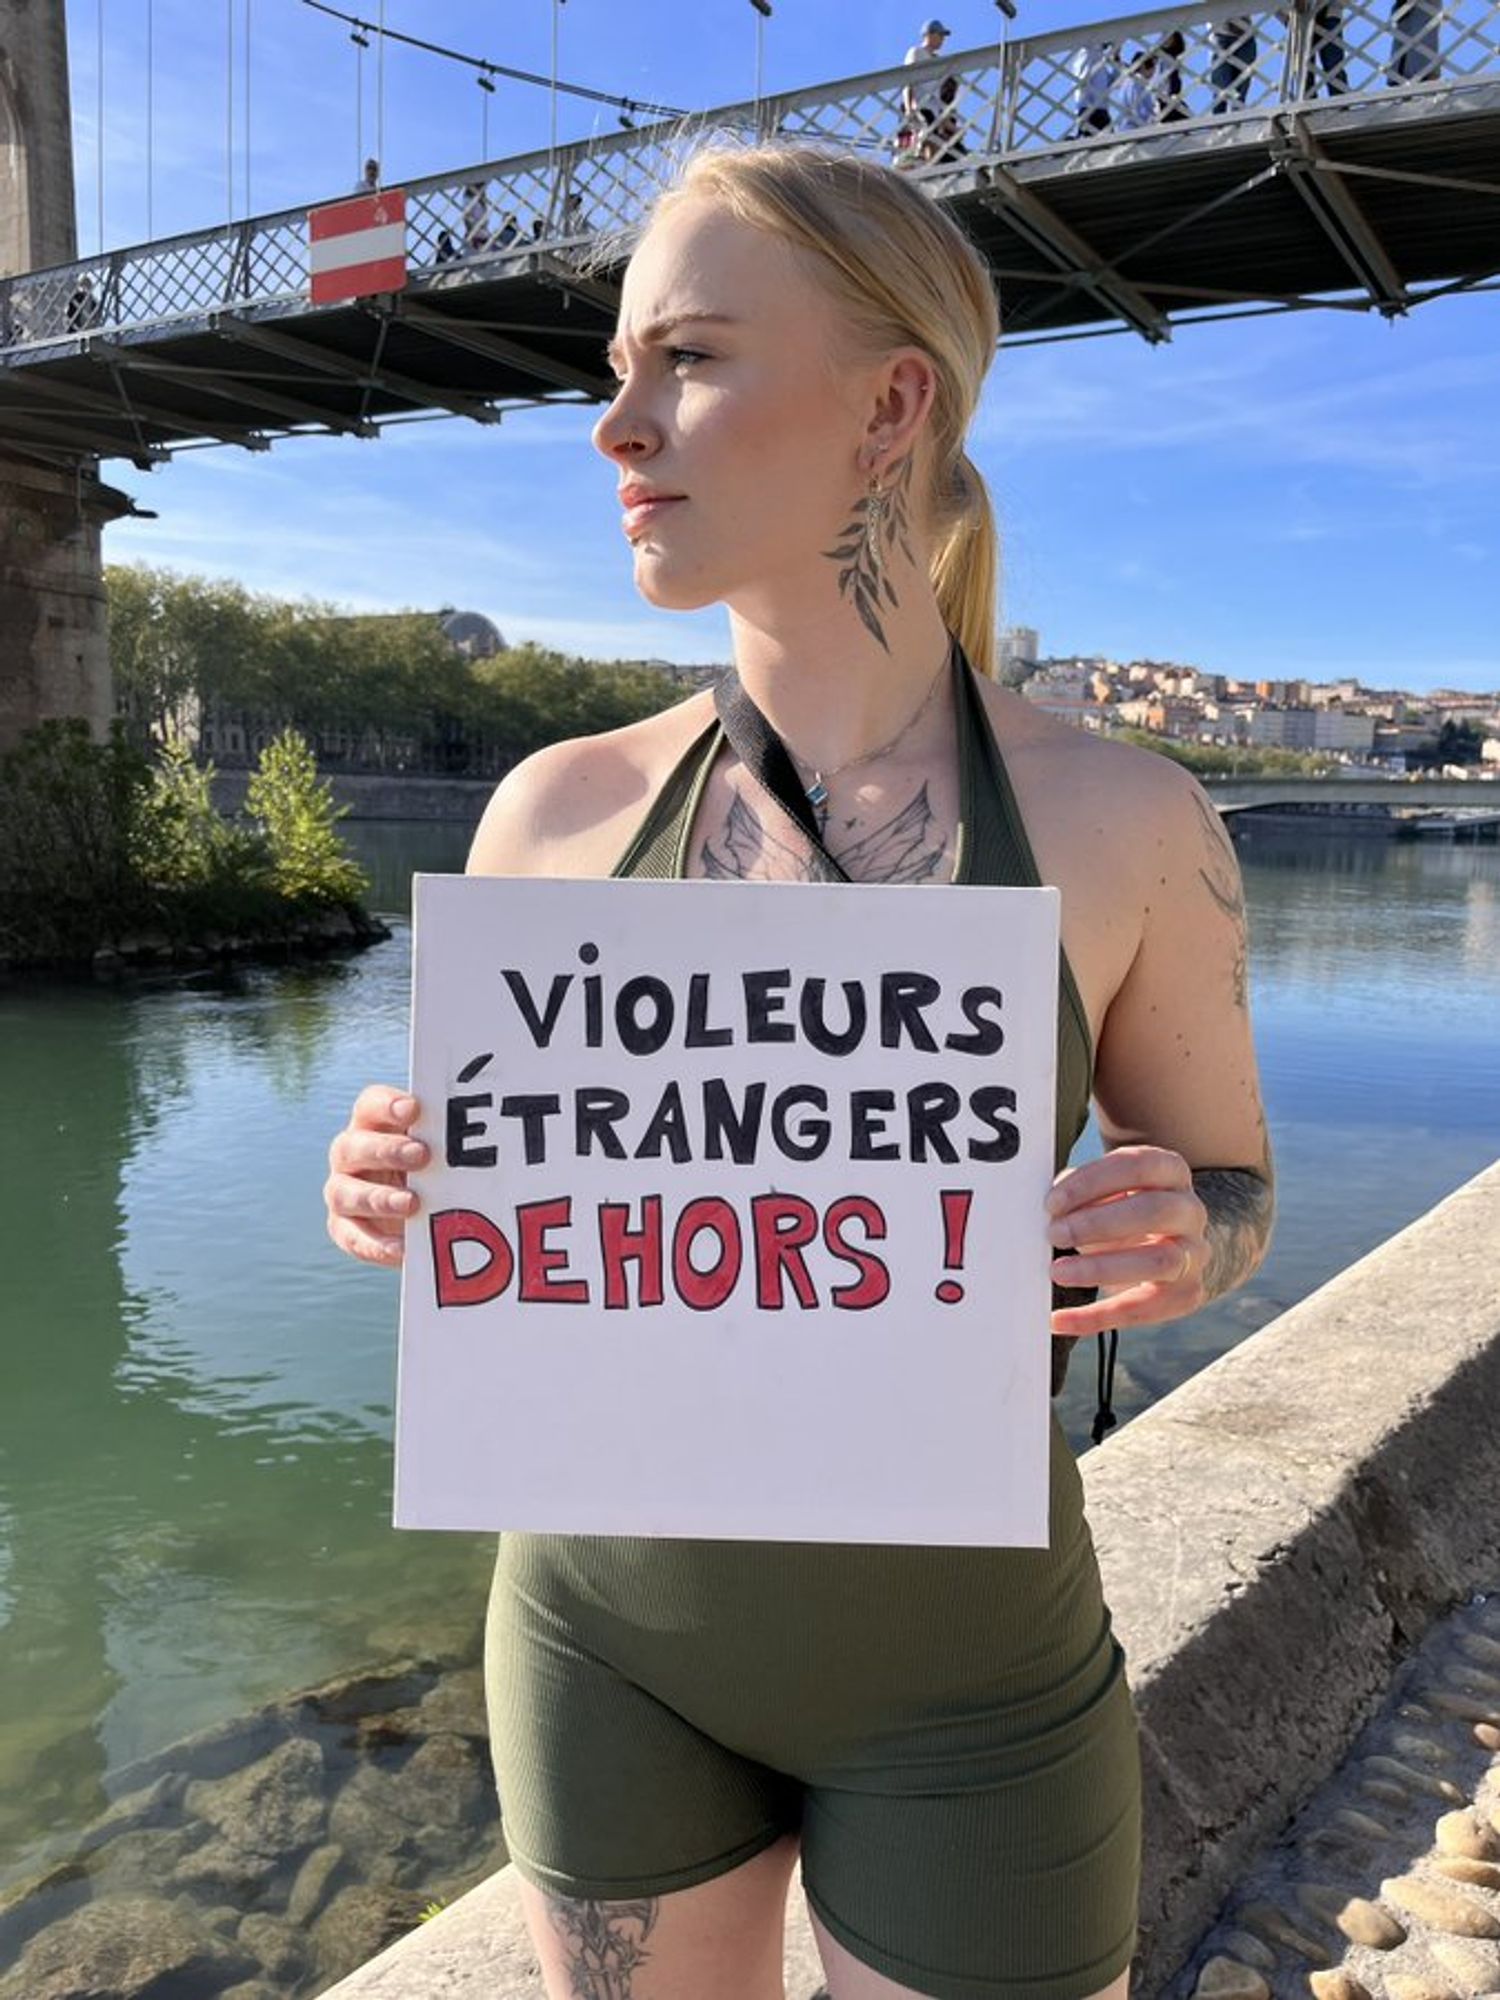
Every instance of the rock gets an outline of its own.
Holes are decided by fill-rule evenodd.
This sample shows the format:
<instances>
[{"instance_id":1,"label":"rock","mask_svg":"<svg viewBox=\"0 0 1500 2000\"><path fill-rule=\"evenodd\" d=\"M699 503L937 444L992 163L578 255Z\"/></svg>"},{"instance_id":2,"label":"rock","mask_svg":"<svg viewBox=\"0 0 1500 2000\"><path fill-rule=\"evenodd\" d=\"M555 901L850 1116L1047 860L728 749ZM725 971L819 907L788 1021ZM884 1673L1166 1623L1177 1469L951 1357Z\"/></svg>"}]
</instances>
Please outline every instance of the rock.
<instances>
[{"instance_id":1,"label":"rock","mask_svg":"<svg viewBox=\"0 0 1500 2000\"><path fill-rule=\"evenodd\" d=\"M395 1785L395 1809L414 1824L459 1829L470 1828L483 1817L490 1790L488 1774L472 1744L462 1737L447 1733L430 1736L397 1774Z\"/></svg>"},{"instance_id":2,"label":"rock","mask_svg":"<svg viewBox=\"0 0 1500 2000\"><path fill-rule=\"evenodd\" d=\"M1344 1807L1335 1812L1330 1823L1343 1828L1371 1841L1382 1841L1391 1837L1391 1829L1381 1821L1354 1808Z\"/></svg>"},{"instance_id":3,"label":"rock","mask_svg":"<svg viewBox=\"0 0 1500 2000\"><path fill-rule=\"evenodd\" d=\"M289 1895L286 1911L287 1922L304 1929L325 1903L332 1883L345 1860L344 1849L335 1843L327 1843L313 1850L306 1858L298 1872Z\"/></svg>"},{"instance_id":4,"label":"rock","mask_svg":"<svg viewBox=\"0 0 1500 2000\"><path fill-rule=\"evenodd\" d=\"M1492 1752L1500 1751L1500 1727L1493 1723L1481 1720L1474 1723L1473 1734L1477 1742L1484 1748Z\"/></svg>"},{"instance_id":5,"label":"rock","mask_svg":"<svg viewBox=\"0 0 1500 2000\"><path fill-rule=\"evenodd\" d=\"M138 1892L156 1893L172 1879L178 1867L203 1841L205 1829L199 1824L166 1829L135 1828L93 1847L86 1862L96 1895Z\"/></svg>"},{"instance_id":6,"label":"rock","mask_svg":"<svg viewBox=\"0 0 1500 2000\"><path fill-rule=\"evenodd\" d=\"M125 962L123 954L109 946L99 946L92 955L92 969L96 974L107 975L118 973L124 968Z\"/></svg>"},{"instance_id":7,"label":"rock","mask_svg":"<svg viewBox=\"0 0 1500 2000\"><path fill-rule=\"evenodd\" d=\"M1444 1744L1432 1737L1408 1732L1396 1732L1391 1739L1391 1747L1401 1757L1408 1760L1415 1758L1425 1763L1437 1765L1451 1762L1451 1752Z\"/></svg>"},{"instance_id":8,"label":"rock","mask_svg":"<svg viewBox=\"0 0 1500 2000\"><path fill-rule=\"evenodd\" d=\"M1236 1922L1271 1943L1284 1945L1317 1966L1328 1966L1331 1954L1319 1943L1310 1937L1291 1919L1272 1903L1262 1901L1243 1906L1235 1912Z\"/></svg>"},{"instance_id":9,"label":"rock","mask_svg":"<svg viewBox=\"0 0 1500 2000\"><path fill-rule=\"evenodd\" d=\"M1308 1976L1308 1985L1315 2000L1372 2000L1369 1991L1354 1974L1343 1967L1312 1971Z\"/></svg>"},{"instance_id":10,"label":"rock","mask_svg":"<svg viewBox=\"0 0 1500 2000\"><path fill-rule=\"evenodd\" d=\"M1493 1862L1479 1861L1459 1856L1443 1856L1434 1861L1435 1868L1450 1879L1489 1890L1500 1890L1500 1865Z\"/></svg>"},{"instance_id":11,"label":"rock","mask_svg":"<svg viewBox=\"0 0 1500 2000\"><path fill-rule=\"evenodd\" d=\"M1260 1972L1227 1956L1220 1955L1209 1959L1202 1969L1194 1990L1194 2000L1270 2000L1270 1988Z\"/></svg>"},{"instance_id":12,"label":"rock","mask_svg":"<svg viewBox=\"0 0 1500 2000\"><path fill-rule=\"evenodd\" d=\"M1462 1995L1469 1996L1487 1993L1500 1985L1500 1953L1494 1946L1439 1936L1429 1941L1432 1955Z\"/></svg>"},{"instance_id":13,"label":"rock","mask_svg":"<svg viewBox=\"0 0 1500 2000\"><path fill-rule=\"evenodd\" d=\"M10 1975L0 1978L0 2000L115 2000L119 1995L215 1992L255 1970L243 1953L203 1933L162 1897L144 1897L105 1897L84 1906L35 1937Z\"/></svg>"},{"instance_id":14,"label":"rock","mask_svg":"<svg viewBox=\"0 0 1500 2000\"><path fill-rule=\"evenodd\" d=\"M488 1744L488 1724L482 1668L458 1670L445 1674L419 1704L419 1710L425 1730L430 1733L445 1732L469 1737Z\"/></svg>"},{"instance_id":15,"label":"rock","mask_svg":"<svg viewBox=\"0 0 1500 2000\"><path fill-rule=\"evenodd\" d=\"M1381 1894L1400 1909L1437 1929L1472 1938L1500 1938L1500 1923L1474 1900L1443 1884L1426 1881L1410 1876L1388 1878L1381 1886Z\"/></svg>"},{"instance_id":16,"label":"rock","mask_svg":"<svg viewBox=\"0 0 1500 2000\"><path fill-rule=\"evenodd\" d=\"M277 1872L279 1863L276 1857L248 1852L221 1838L211 1840L186 1855L173 1871L170 1887L196 1895L221 1895L243 1909L258 1902L264 1887Z\"/></svg>"},{"instance_id":17,"label":"rock","mask_svg":"<svg viewBox=\"0 0 1500 2000\"><path fill-rule=\"evenodd\" d=\"M313 1845L322 1835L326 1811L324 1795L325 1767L322 1748L308 1737L295 1737L233 1775L217 1780L198 1780L189 1786L184 1799L187 1810L209 1821L236 1849L281 1858L298 1849Z\"/></svg>"},{"instance_id":18,"label":"rock","mask_svg":"<svg viewBox=\"0 0 1500 2000\"><path fill-rule=\"evenodd\" d=\"M1222 1952L1260 1971L1267 1972L1274 1970L1276 1963L1276 1953L1266 1944L1246 1931L1231 1929L1219 1933L1218 1942Z\"/></svg>"},{"instance_id":19,"label":"rock","mask_svg":"<svg viewBox=\"0 0 1500 2000\"><path fill-rule=\"evenodd\" d=\"M1492 1860L1500 1850L1500 1842L1488 1826L1481 1824L1473 1808L1444 1813L1435 1823L1435 1836L1438 1849L1444 1854L1461 1856L1477 1860Z\"/></svg>"},{"instance_id":20,"label":"rock","mask_svg":"<svg viewBox=\"0 0 1500 2000\"><path fill-rule=\"evenodd\" d=\"M1390 1950L1404 1942L1407 1935L1405 1928L1388 1912L1373 1902L1363 1898L1354 1897L1347 1900L1335 1920L1341 1932L1353 1942L1380 1950Z\"/></svg>"},{"instance_id":21,"label":"rock","mask_svg":"<svg viewBox=\"0 0 1500 2000\"><path fill-rule=\"evenodd\" d=\"M1386 1975L1384 1983L1388 2000L1459 2000L1452 1987L1440 1979L1412 1973L1392 1973Z\"/></svg>"},{"instance_id":22,"label":"rock","mask_svg":"<svg viewBox=\"0 0 1500 2000\"><path fill-rule=\"evenodd\" d=\"M1432 1719L1433 1711L1421 1701L1406 1701L1399 1706L1396 1712L1399 1719L1407 1721L1428 1721Z\"/></svg>"},{"instance_id":23,"label":"rock","mask_svg":"<svg viewBox=\"0 0 1500 2000\"><path fill-rule=\"evenodd\" d=\"M1446 1714L1470 1721L1483 1721L1500 1727L1500 1702L1479 1700L1471 1695L1445 1690L1434 1690L1429 1697L1434 1707Z\"/></svg>"},{"instance_id":24,"label":"rock","mask_svg":"<svg viewBox=\"0 0 1500 2000\"><path fill-rule=\"evenodd\" d=\"M1363 1769L1373 1778L1385 1779L1414 1793L1433 1795L1460 1802L1465 1798L1463 1792L1450 1781L1419 1769L1404 1761L1381 1755L1364 1758Z\"/></svg>"},{"instance_id":25,"label":"rock","mask_svg":"<svg viewBox=\"0 0 1500 2000\"><path fill-rule=\"evenodd\" d=\"M1475 1632L1460 1635L1456 1643L1457 1649L1469 1659L1494 1668L1500 1668L1500 1641L1481 1633Z\"/></svg>"},{"instance_id":26,"label":"rock","mask_svg":"<svg viewBox=\"0 0 1500 2000\"><path fill-rule=\"evenodd\" d=\"M327 1980L337 1980L378 1953L416 1924L422 1904L416 1895L365 1884L353 1884L339 1891L313 1927L312 1940L320 1975Z\"/></svg>"},{"instance_id":27,"label":"rock","mask_svg":"<svg viewBox=\"0 0 1500 2000\"><path fill-rule=\"evenodd\" d=\"M1402 1808L1409 1806L1413 1803L1412 1794L1408 1788L1388 1778L1377 1776L1363 1778L1359 1787L1363 1794L1384 1804Z\"/></svg>"},{"instance_id":28,"label":"rock","mask_svg":"<svg viewBox=\"0 0 1500 2000\"><path fill-rule=\"evenodd\" d=\"M1312 1881L1293 1883L1292 1888L1297 1899L1314 1919L1326 1923L1335 1923L1348 1900L1347 1892L1333 1885Z\"/></svg>"},{"instance_id":29,"label":"rock","mask_svg":"<svg viewBox=\"0 0 1500 2000\"><path fill-rule=\"evenodd\" d=\"M238 1940L258 1963L268 1978L284 1990L294 1986L307 1968L307 1950L304 1941L286 1921L264 1913L247 1915L239 1925Z\"/></svg>"},{"instance_id":30,"label":"rock","mask_svg":"<svg viewBox=\"0 0 1500 2000\"><path fill-rule=\"evenodd\" d=\"M1493 1702L1500 1693L1500 1674L1460 1660L1452 1660L1447 1667L1446 1678L1448 1685L1454 1689L1469 1694L1487 1697Z\"/></svg>"},{"instance_id":31,"label":"rock","mask_svg":"<svg viewBox=\"0 0 1500 2000\"><path fill-rule=\"evenodd\" d=\"M285 2000L284 1990L259 1980L251 1980L234 1985L218 1996L218 2000Z\"/></svg>"}]
</instances>

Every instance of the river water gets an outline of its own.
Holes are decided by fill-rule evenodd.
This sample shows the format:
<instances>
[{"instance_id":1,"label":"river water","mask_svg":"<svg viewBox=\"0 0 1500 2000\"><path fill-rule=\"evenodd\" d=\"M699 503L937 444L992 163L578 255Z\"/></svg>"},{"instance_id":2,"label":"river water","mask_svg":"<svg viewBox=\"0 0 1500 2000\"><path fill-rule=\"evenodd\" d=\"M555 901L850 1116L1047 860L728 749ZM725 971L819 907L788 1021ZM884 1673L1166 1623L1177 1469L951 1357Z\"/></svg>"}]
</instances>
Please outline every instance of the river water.
<instances>
[{"instance_id":1,"label":"river water","mask_svg":"<svg viewBox=\"0 0 1500 2000\"><path fill-rule=\"evenodd\" d=\"M395 1282L336 1256L323 1234L320 1197L326 1143L362 1081L404 1076L409 934L402 922L390 942L346 963L121 989L13 987L0 993L0 1084L10 1133L0 1184L5 1271L0 1293L0 1885L28 1872L107 1802L110 1771L189 1732L305 1683L478 1627L491 1545L483 1538L395 1532L389 1527ZM1131 1415L1392 1233L1500 1154L1500 848L1264 834L1241 843L1252 922L1254 1014L1280 1182L1279 1230L1269 1259L1248 1290L1188 1321L1134 1337L1122 1349L1121 1416ZM411 870L459 867L465 840L457 827L351 827L374 878L376 907L401 911ZM1062 1412L1075 1443L1086 1437L1093 1368L1078 1354Z\"/></svg>"}]
</instances>

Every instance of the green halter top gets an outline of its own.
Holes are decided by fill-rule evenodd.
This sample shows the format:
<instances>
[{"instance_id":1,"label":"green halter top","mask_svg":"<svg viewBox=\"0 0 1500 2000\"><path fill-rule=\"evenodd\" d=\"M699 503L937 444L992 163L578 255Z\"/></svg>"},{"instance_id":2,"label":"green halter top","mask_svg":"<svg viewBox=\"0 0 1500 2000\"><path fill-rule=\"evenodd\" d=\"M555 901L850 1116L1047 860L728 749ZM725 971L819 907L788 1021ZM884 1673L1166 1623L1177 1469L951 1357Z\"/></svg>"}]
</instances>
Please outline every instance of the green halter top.
<instances>
[{"instance_id":1,"label":"green halter top","mask_svg":"<svg viewBox=\"0 0 1500 2000\"><path fill-rule=\"evenodd\" d=\"M1041 879L1015 796L972 669L955 644L955 689L960 798L954 883L999 886L1039 886ZM717 718L690 744L657 795L639 829L612 870L612 876L675 880L686 874L692 828L711 771L727 739ZM1055 1167L1064 1166L1087 1120L1091 1092L1093 1051L1089 1024L1066 953L1060 953Z\"/></svg>"}]
</instances>

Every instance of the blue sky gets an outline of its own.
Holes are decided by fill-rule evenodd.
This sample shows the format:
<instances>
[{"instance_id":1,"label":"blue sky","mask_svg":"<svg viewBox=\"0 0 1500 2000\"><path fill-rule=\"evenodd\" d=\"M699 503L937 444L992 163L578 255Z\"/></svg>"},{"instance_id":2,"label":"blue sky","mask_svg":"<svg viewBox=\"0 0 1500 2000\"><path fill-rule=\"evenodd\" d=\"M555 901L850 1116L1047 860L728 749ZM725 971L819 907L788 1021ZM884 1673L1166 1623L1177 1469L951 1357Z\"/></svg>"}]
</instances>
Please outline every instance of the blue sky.
<instances>
[{"instance_id":1,"label":"blue sky","mask_svg":"<svg viewBox=\"0 0 1500 2000\"><path fill-rule=\"evenodd\" d=\"M1362 315L1311 313L1181 330L1162 348L1129 335L1001 351L976 422L972 452L991 483L1005 543L1005 617L1039 628L1045 650L1180 659L1239 676L1357 676L1372 686L1500 688L1495 484L1500 470L1500 295L1441 301L1393 325ZM723 612L659 614L635 597L609 469L589 447L586 410L524 412L489 430L451 419L388 431L379 442L301 439L254 457L231 447L186 454L149 476L116 464L108 472L160 517L108 530L107 560L146 561L370 609L451 603L488 612L506 634L600 657L726 658ZM250 0L250 203L257 214L349 189L357 175L356 53L343 26L295 0ZM245 213L245 0L154 0L153 222L158 236L213 225L228 214L226 15L234 15L234 213ZM753 93L756 17L746 0L569 0L557 10L561 75L583 84L688 108L740 101ZM146 0L68 0L81 252L99 246L97 56L104 11L104 247L146 238ZM791 88L900 61L923 10L888 0L778 0L763 35L765 88ZM449 170L481 158L483 97L465 71L415 51L389 46L384 65L383 157L388 181ZM385 0L387 25L542 74L550 67L553 0ZM547 144L548 93L502 83L488 107L491 157ZM988 0L956 0L942 12L960 49L994 41L1001 19ZM1103 16L1078 0L1022 0L1022 29L1044 31ZM615 130L613 113L562 99L560 140ZM375 151L378 71L373 47L364 58L363 148ZM373 19L378 0L348 7Z\"/></svg>"}]
</instances>

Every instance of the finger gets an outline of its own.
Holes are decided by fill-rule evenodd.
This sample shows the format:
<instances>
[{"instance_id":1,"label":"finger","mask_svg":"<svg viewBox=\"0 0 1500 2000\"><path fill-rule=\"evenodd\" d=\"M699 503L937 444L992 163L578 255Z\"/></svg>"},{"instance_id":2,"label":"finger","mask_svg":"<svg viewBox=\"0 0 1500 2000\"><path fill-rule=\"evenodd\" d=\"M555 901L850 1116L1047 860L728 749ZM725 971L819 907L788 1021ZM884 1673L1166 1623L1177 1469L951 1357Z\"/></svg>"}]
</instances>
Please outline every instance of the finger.
<instances>
[{"instance_id":1,"label":"finger","mask_svg":"<svg viewBox=\"0 0 1500 2000\"><path fill-rule=\"evenodd\" d=\"M1052 1261L1051 1276L1056 1283L1073 1288L1154 1284L1158 1289L1196 1283L1190 1247L1179 1237L1165 1237L1150 1243L1136 1243L1125 1249L1073 1255Z\"/></svg>"},{"instance_id":2,"label":"finger","mask_svg":"<svg viewBox=\"0 0 1500 2000\"><path fill-rule=\"evenodd\" d=\"M1150 1283L1130 1287L1082 1306L1058 1309L1051 1314L1051 1331L1056 1335L1084 1337L1111 1330L1156 1324L1189 1315L1198 1305L1194 1290L1181 1289Z\"/></svg>"},{"instance_id":3,"label":"finger","mask_svg":"<svg viewBox=\"0 0 1500 2000\"><path fill-rule=\"evenodd\" d=\"M361 1091L351 1112L350 1127L391 1131L407 1131L416 1120L420 1107L408 1091L390 1085L369 1085Z\"/></svg>"},{"instance_id":4,"label":"finger","mask_svg":"<svg viewBox=\"0 0 1500 2000\"><path fill-rule=\"evenodd\" d=\"M1049 1213L1057 1215L1089 1203L1140 1188L1191 1188L1191 1170L1179 1153L1154 1146L1124 1146L1076 1168L1065 1170L1054 1182L1046 1204Z\"/></svg>"},{"instance_id":5,"label":"finger","mask_svg":"<svg viewBox=\"0 0 1500 2000\"><path fill-rule=\"evenodd\" d=\"M388 1267L399 1266L404 1260L404 1238L377 1233L366 1225L330 1214L327 1221L328 1232L336 1247L359 1260Z\"/></svg>"},{"instance_id":6,"label":"finger","mask_svg":"<svg viewBox=\"0 0 1500 2000\"><path fill-rule=\"evenodd\" d=\"M324 1185L325 1204L331 1213L340 1217L384 1221L396 1225L417 1212L419 1205L418 1197L408 1188L349 1174L332 1174Z\"/></svg>"},{"instance_id":7,"label":"finger","mask_svg":"<svg viewBox=\"0 0 1500 2000\"><path fill-rule=\"evenodd\" d=\"M1049 1241L1055 1248L1085 1250L1097 1247L1114 1247L1170 1234L1188 1239L1201 1236L1206 1215L1200 1200L1191 1190L1161 1190L1134 1193L1053 1218L1048 1228Z\"/></svg>"},{"instance_id":8,"label":"finger","mask_svg":"<svg viewBox=\"0 0 1500 2000\"><path fill-rule=\"evenodd\" d=\"M336 1173L379 1174L398 1177L430 1165L430 1150L424 1143L399 1131L377 1131L349 1126L337 1133L329 1146L329 1167Z\"/></svg>"}]
</instances>

